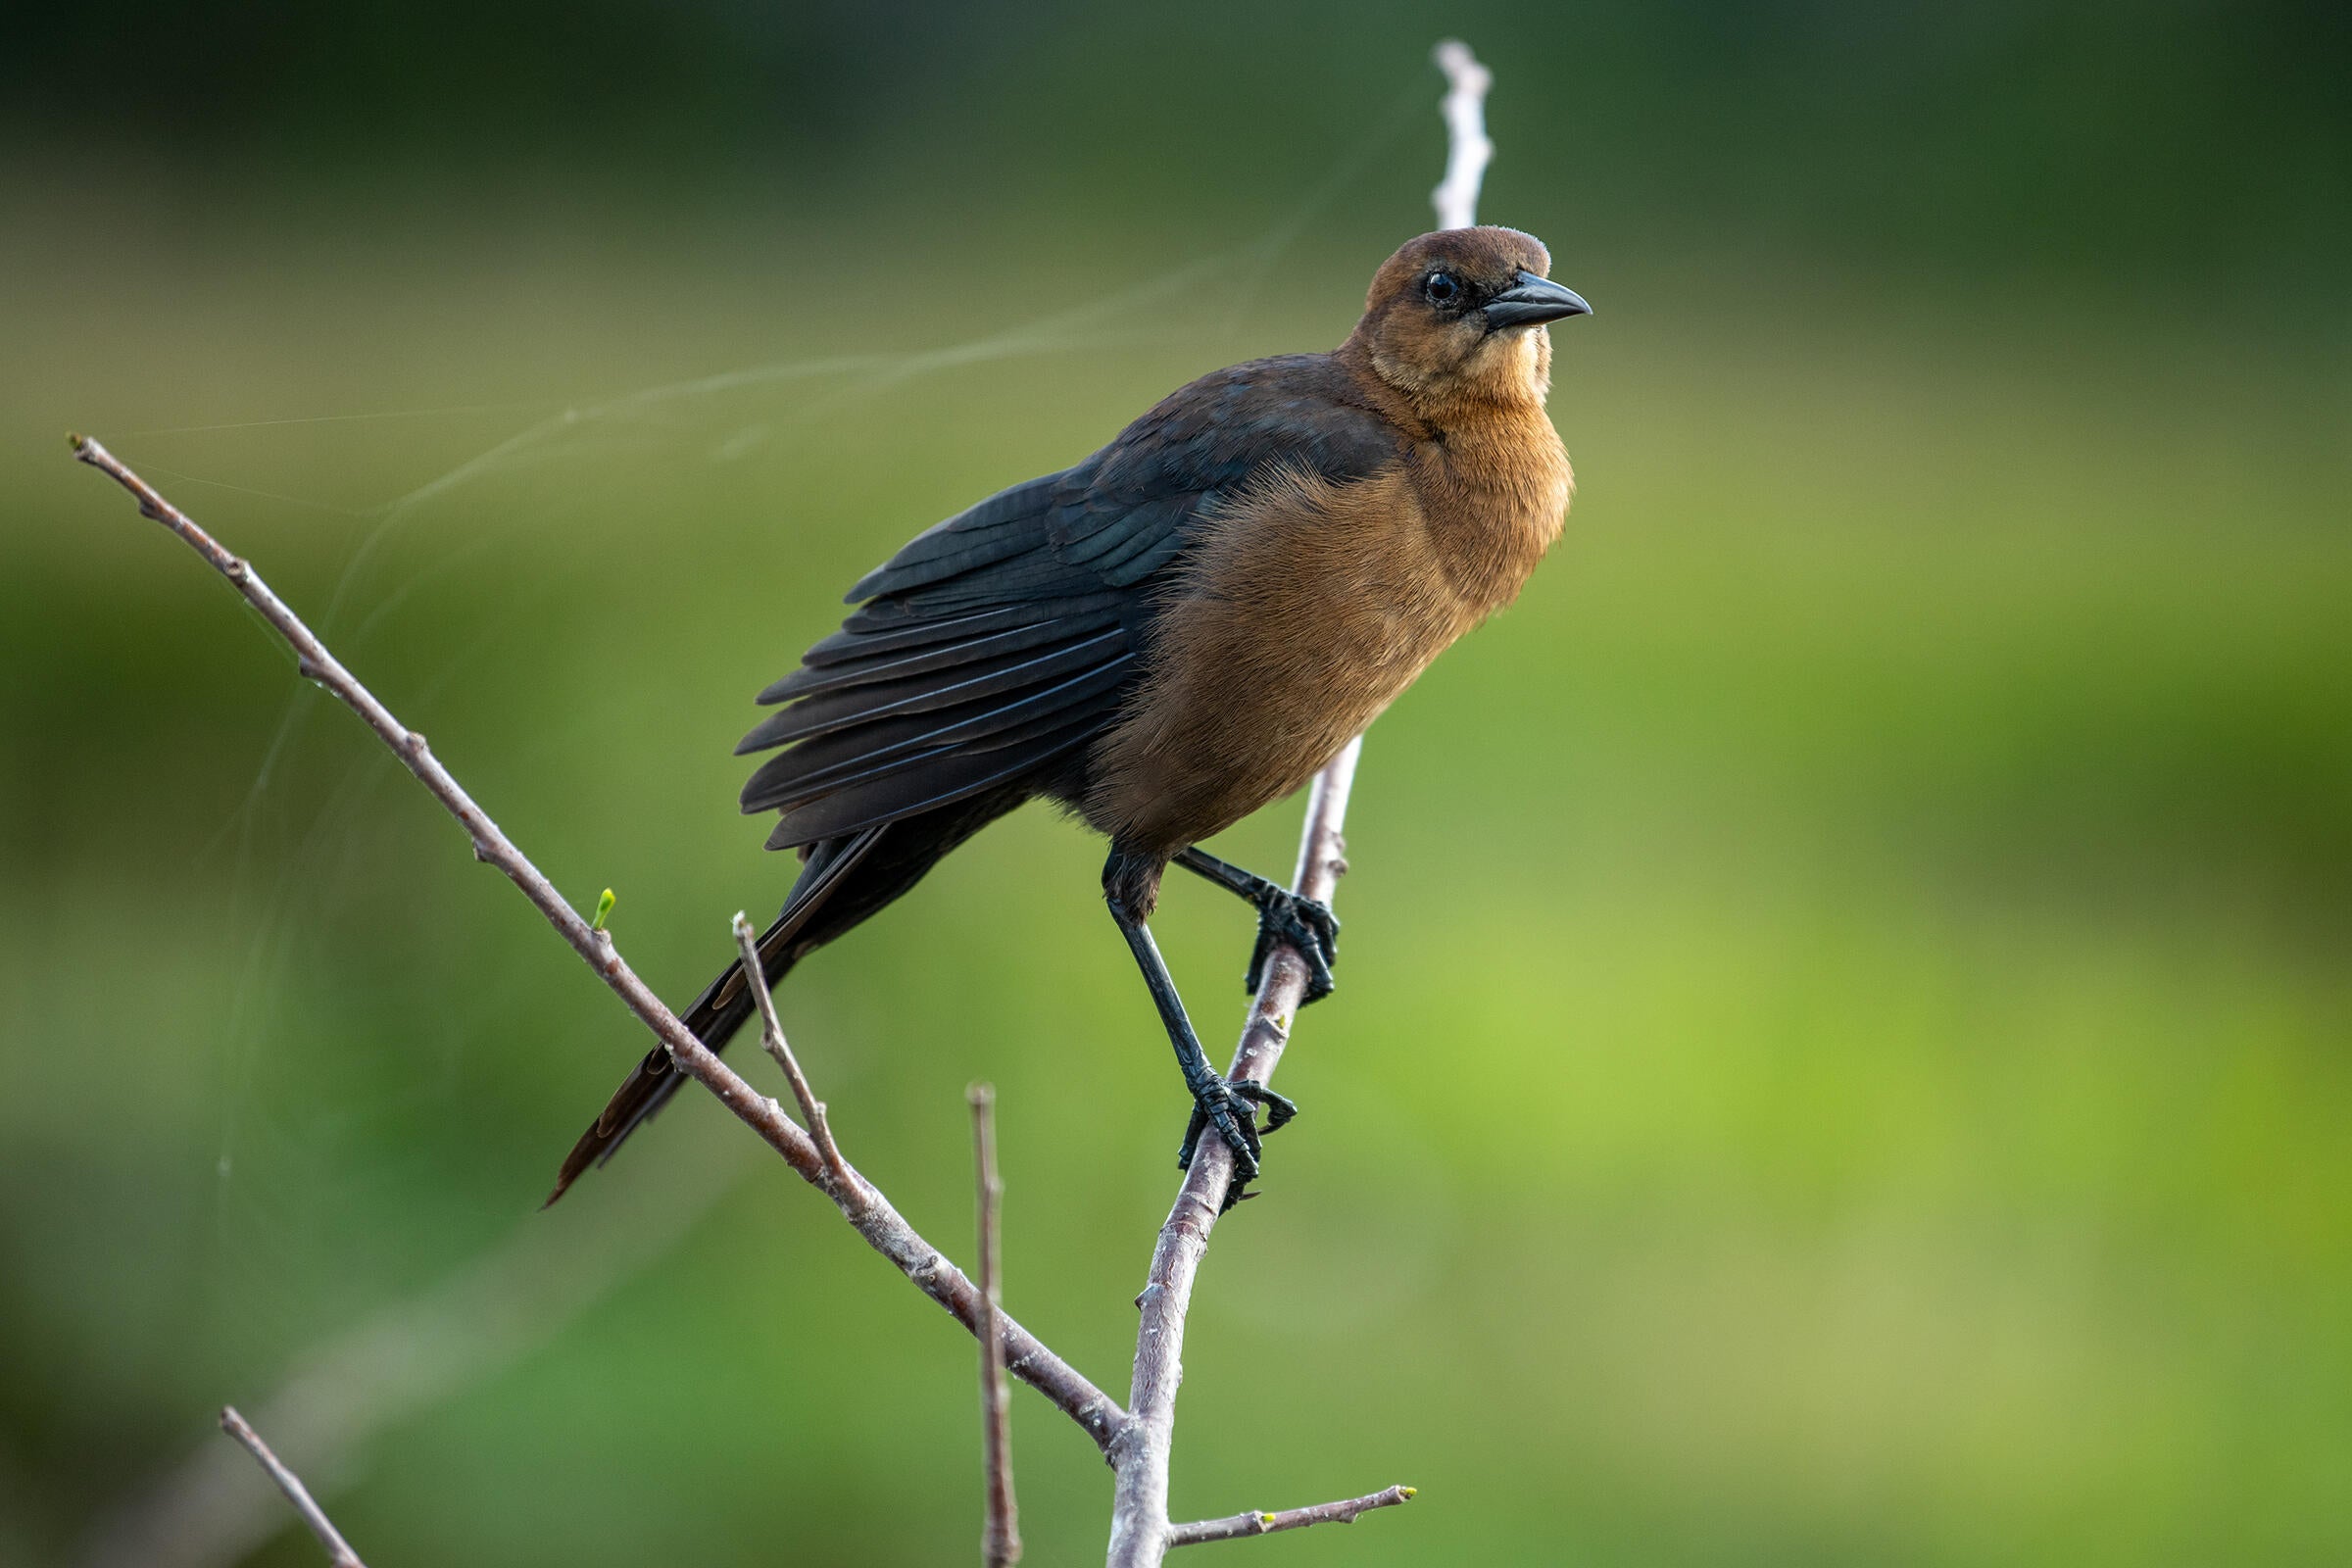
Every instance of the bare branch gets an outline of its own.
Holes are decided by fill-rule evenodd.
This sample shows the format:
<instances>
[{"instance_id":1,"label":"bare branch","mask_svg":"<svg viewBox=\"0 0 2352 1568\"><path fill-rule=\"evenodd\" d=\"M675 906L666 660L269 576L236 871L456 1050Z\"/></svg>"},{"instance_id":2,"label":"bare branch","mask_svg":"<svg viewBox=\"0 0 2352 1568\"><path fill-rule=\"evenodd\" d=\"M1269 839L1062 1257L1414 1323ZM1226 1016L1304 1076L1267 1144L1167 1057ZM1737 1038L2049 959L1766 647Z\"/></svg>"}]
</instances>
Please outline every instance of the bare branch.
<instances>
[{"instance_id":1,"label":"bare branch","mask_svg":"<svg viewBox=\"0 0 2352 1568\"><path fill-rule=\"evenodd\" d=\"M858 1179L842 1156L829 1128L825 1103L815 1099L784 1034L768 985L747 979L760 1014L764 1047L786 1076L831 1184L824 1189L838 1201L858 1192ZM732 924L747 978L763 975L756 932L743 910L736 912Z\"/></svg>"},{"instance_id":2,"label":"bare branch","mask_svg":"<svg viewBox=\"0 0 2352 1568\"><path fill-rule=\"evenodd\" d=\"M1473 226L1483 178L1494 148L1485 129L1484 101L1493 79L1491 71L1479 63L1467 44L1454 38L1436 44L1432 57L1450 84L1440 106L1449 133L1449 155L1442 181L1432 194L1440 229Z\"/></svg>"},{"instance_id":3,"label":"bare branch","mask_svg":"<svg viewBox=\"0 0 2352 1568\"><path fill-rule=\"evenodd\" d=\"M223 1407L220 1419L222 1430L246 1447L280 1490L325 1548L335 1568L365 1568L365 1564L315 1500L297 1475L284 1465L234 1407Z\"/></svg>"},{"instance_id":4,"label":"bare branch","mask_svg":"<svg viewBox=\"0 0 2352 1568\"><path fill-rule=\"evenodd\" d=\"M1393 1486L1370 1495L1273 1513L1250 1512L1220 1519L1201 1521L1170 1527L1168 1544L1173 1547L1263 1535L1329 1523L1351 1524L1360 1513L1404 1503L1416 1494L1415 1488Z\"/></svg>"},{"instance_id":5,"label":"bare branch","mask_svg":"<svg viewBox=\"0 0 2352 1568\"><path fill-rule=\"evenodd\" d=\"M976 1168L979 1287L983 1304L983 1329L979 1337L981 1348L981 1391L986 1507L983 1546L985 1568L1010 1568L1021 1556L1009 1445L1009 1416L1003 1348L999 1335L1002 1291L1001 1213L1003 1187L997 1165L994 1119L995 1090L988 1084L973 1084L966 1092L972 1113Z\"/></svg>"},{"instance_id":6,"label":"bare branch","mask_svg":"<svg viewBox=\"0 0 2352 1568\"><path fill-rule=\"evenodd\" d=\"M810 1184L827 1193L859 1236L974 1334L981 1331L980 1296L968 1278L917 1234L879 1192L844 1165L849 1182L840 1187L813 1139L696 1039L621 958L610 932L593 929L430 753L423 736L402 724L331 653L248 564L228 551L93 439L75 436L76 459L110 475L138 501L142 514L168 527L232 584L296 652L300 672L357 712L467 832L476 857L504 873L661 1042L681 1070L705 1086ZM1038 1390L1081 1426L1106 1453L1127 1420L1118 1404L1008 1317L1004 1332L1009 1372Z\"/></svg>"},{"instance_id":7,"label":"bare branch","mask_svg":"<svg viewBox=\"0 0 2352 1568\"><path fill-rule=\"evenodd\" d=\"M1182 1376L1181 1355L1191 1293L1232 1175L1231 1153L1221 1140L1202 1139L1158 1240L1139 1301L1141 1317L1129 1406L1131 1423L1109 1449L1116 1476L1109 1568L1147 1568L1161 1561L1170 1541L1166 1511L1176 1392ZM1295 888L1300 896L1329 903L1347 866L1342 831L1361 739L1349 743L1311 784ZM1228 1074L1268 1083L1288 1043L1290 1022L1301 1004L1309 977L1306 960L1287 945L1271 957Z\"/></svg>"}]
</instances>

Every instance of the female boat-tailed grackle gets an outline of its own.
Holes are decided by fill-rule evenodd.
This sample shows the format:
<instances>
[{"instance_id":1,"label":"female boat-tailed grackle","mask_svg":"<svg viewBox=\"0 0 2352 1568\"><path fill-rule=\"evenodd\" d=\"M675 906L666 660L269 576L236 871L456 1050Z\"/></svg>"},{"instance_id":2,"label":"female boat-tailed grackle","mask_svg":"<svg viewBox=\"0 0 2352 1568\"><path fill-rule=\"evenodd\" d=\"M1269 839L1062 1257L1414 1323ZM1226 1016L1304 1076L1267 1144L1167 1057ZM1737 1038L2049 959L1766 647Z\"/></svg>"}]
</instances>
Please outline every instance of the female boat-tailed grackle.
<instances>
[{"instance_id":1,"label":"female boat-tailed grackle","mask_svg":"<svg viewBox=\"0 0 2352 1568\"><path fill-rule=\"evenodd\" d=\"M1509 603L1561 529L1574 482L1544 405L1551 362L1547 322L1590 311L1580 296L1547 278L1549 255L1537 239L1504 227L1424 234L1401 247L1375 273L1362 319L1337 351L1247 362L1181 388L1076 466L1014 486L925 531L849 591L857 611L758 700L782 709L745 736L738 755L787 747L756 770L741 795L745 813L778 811L768 848L798 848L805 864L778 917L759 942L765 985L909 890L939 858L993 820L1035 797L1055 802L1111 840L1102 888L1156 1004L1195 1105L1179 1163L1210 1126L1234 1152L1237 1196L1259 1168L1262 1103L1272 1132L1296 1107L1255 1083L1224 1080L1207 1061L1147 925L1171 861L1228 888L1260 910L1251 988L1275 945L1294 944L1310 965L1309 1003L1329 993L1338 925L1328 908L1203 853L1195 845L1304 784L1462 633ZM564 1161L550 1203L665 1102L682 1080L660 1048L635 1068ZM699 1039L719 1050L756 1007L739 963L721 974L681 1017Z\"/></svg>"}]
</instances>

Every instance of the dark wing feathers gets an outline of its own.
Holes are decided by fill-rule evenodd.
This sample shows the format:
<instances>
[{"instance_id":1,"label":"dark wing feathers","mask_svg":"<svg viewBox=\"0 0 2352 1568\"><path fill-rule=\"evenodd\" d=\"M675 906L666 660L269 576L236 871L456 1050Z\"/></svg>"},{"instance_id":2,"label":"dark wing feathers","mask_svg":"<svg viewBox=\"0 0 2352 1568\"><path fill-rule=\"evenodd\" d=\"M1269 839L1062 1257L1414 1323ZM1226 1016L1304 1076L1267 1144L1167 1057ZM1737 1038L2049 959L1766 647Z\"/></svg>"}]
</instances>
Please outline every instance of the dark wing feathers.
<instances>
[{"instance_id":1,"label":"dark wing feathers","mask_svg":"<svg viewBox=\"0 0 2352 1568\"><path fill-rule=\"evenodd\" d=\"M931 809L1031 772L1080 745L1109 723L1115 715L1105 710L1045 733L1019 747L986 752L958 752L940 756L929 766L899 770L860 789L833 794L782 817L766 842L769 849L780 849L895 820Z\"/></svg>"},{"instance_id":2,"label":"dark wing feathers","mask_svg":"<svg viewBox=\"0 0 2352 1568\"><path fill-rule=\"evenodd\" d=\"M1115 627L1040 652L1030 647L951 666L941 666L876 684L834 687L808 695L754 728L737 747L737 755L747 755L798 739L897 716L1034 691L1061 676L1080 673L1125 655L1125 633Z\"/></svg>"},{"instance_id":3,"label":"dark wing feathers","mask_svg":"<svg viewBox=\"0 0 2352 1568\"><path fill-rule=\"evenodd\" d=\"M826 794L929 761L946 750L979 751L1007 745L1013 731L1033 732L1037 721L1092 702L1114 690L1124 679L1135 655L1124 652L1066 680L1001 700L969 704L942 712L898 717L814 737L760 766L743 791L747 810L792 809Z\"/></svg>"},{"instance_id":4,"label":"dark wing feathers","mask_svg":"<svg viewBox=\"0 0 2352 1568\"><path fill-rule=\"evenodd\" d=\"M757 700L763 706L808 698L845 688L898 680L911 675L946 670L981 660L1067 641L1076 636L1113 626L1118 614L1113 611L1068 615L1056 620L1033 621L999 631L984 631L963 640L879 657L822 664L808 664L763 691Z\"/></svg>"},{"instance_id":5,"label":"dark wing feathers","mask_svg":"<svg viewBox=\"0 0 2352 1568\"><path fill-rule=\"evenodd\" d=\"M916 618L904 615L869 615L870 606L850 616L844 628L817 642L804 656L803 668L768 687L756 700L763 706L785 700L780 692L804 673L836 665L867 663L907 650L991 634L1004 628L1035 623L1034 612L1024 606L1008 606L998 610L938 618Z\"/></svg>"},{"instance_id":6,"label":"dark wing feathers","mask_svg":"<svg viewBox=\"0 0 2352 1568\"><path fill-rule=\"evenodd\" d=\"M939 581L1026 550L1044 538L1040 524L1066 474L1052 474L1013 486L920 533L887 563L866 575L845 597L853 605Z\"/></svg>"},{"instance_id":7,"label":"dark wing feathers","mask_svg":"<svg viewBox=\"0 0 2352 1568\"><path fill-rule=\"evenodd\" d=\"M738 752L789 747L756 770L742 795L746 812L781 811L769 847L783 848L847 835L1057 766L1114 719L1140 672L1150 629L1152 583L1186 553L1204 514L1278 463L1337 480L1362 477L1396 460L1398 437L1379 416L1349 401L1347 378L1326 356L1302 356L1234 367L1183 388L1080 466L1009 488L923 532L851 590L852 614L759 701L788 705L749 732Z\"/></svg>"},{"instance_id":8,"label":"dark wing feathers","mask_svg":"<svg viewBox=\"0 0 2352 1568\"><path fill-rule=\"evenodd\" d=\"M1136 540L1113 556L1106 556L1099 564L1105 580L1122 587L1130 587L1141 582L1169 563L1186 548L1191 540L1182 532L1172 528L1165 536Z\"/></svg>"}]
</instances>

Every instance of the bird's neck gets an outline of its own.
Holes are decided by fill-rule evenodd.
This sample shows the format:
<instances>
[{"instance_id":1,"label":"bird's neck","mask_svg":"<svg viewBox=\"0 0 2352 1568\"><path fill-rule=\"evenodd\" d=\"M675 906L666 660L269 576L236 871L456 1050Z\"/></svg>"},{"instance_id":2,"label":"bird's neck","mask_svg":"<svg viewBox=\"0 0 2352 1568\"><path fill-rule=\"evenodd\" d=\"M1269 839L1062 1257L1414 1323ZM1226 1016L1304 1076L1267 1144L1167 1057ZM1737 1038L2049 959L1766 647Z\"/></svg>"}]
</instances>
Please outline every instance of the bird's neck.
<instances>
[{"instance_id":1,"label":"bird's neck","mask_svg":"<svg viewBox=\"0 0 2352 1568\"><path fill-rule=\"evenodd\" d=\"M1365 401L1407 437L1408 475L1440 559L1467 612L1476 619L1507 606L1559 534L1574 488L1568 458L1544 409L1549 354L1542 353L1531 374L1403 386L1384 372L1360 329L1335 354Z\"/></svg>"},{"instance_id":2,"label":"bird's neck","mask_svg":"<svg viewBox=\"0 0 2352 1568\"><path fill-rule=\"evenodd\" d=\"M1560 439L1541 406L1493 411L1485 417L1464 420L1416 445L1410 463L1412 480L1440 557L1470 613L1482 617L1508 605L1562 530L1573 490L1573 474Z\"/></svg>"}]
</instances>

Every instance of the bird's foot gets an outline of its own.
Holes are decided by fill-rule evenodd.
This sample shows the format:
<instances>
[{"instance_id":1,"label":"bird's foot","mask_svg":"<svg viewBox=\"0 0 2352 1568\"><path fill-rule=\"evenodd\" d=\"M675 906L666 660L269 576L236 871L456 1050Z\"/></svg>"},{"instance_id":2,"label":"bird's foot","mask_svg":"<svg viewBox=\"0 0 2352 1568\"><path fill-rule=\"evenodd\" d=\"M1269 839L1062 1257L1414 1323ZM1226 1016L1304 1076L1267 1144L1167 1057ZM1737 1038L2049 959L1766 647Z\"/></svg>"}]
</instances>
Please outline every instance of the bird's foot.
<instances>
[{"instance_id":1,"label":"bird's foot","mask_svg":"<svg viewBox=\"0 0 2352 1568\"><path fill-rule=\"evenodd\" d=\"M1295 1102L1249 1078L1228 1080L1213 1074L1198 1098L1178 1158L1179 1168L1190 1169L1202 1135L1212 1126L1233 1154L1234 1171L1223 1206L1228 1209L1245 1196L1246 1185L1257 1176L1262 1159L1262 1137L1285 1127L1298 1112ZM1268 1114L1263 1128L1256 1123L1256 1108L1262 1104Z\"/></svg>"},{"instance_id":2,"label":"bird's foot","mask_svg":"<svg viewBox=\"0 0 2352 1568\"><path fill-rule=\"evenodd\" d=\"M1290 946L1303 957L1308 967L1308 984L1300 1005L1320 1001L1336 988L1332 970L1341 922L1326 904L1275 887L1259 901L1260 924L1245 986L1252 995L1257 991L1273 954L1281 947Z\"/></svg>"}]
</instances>

